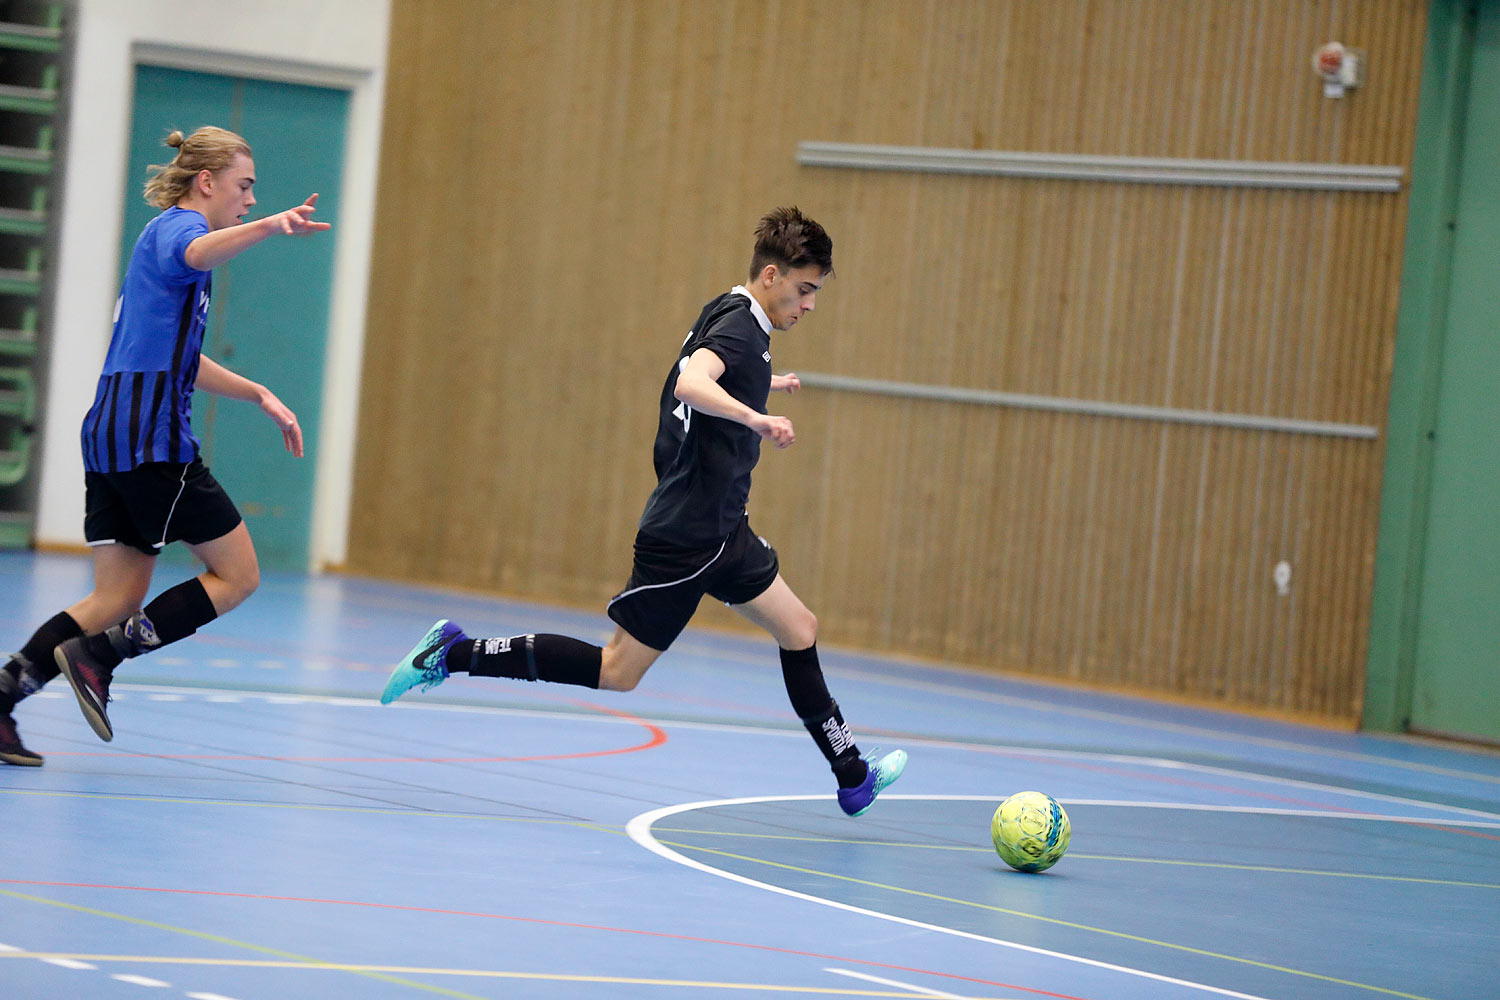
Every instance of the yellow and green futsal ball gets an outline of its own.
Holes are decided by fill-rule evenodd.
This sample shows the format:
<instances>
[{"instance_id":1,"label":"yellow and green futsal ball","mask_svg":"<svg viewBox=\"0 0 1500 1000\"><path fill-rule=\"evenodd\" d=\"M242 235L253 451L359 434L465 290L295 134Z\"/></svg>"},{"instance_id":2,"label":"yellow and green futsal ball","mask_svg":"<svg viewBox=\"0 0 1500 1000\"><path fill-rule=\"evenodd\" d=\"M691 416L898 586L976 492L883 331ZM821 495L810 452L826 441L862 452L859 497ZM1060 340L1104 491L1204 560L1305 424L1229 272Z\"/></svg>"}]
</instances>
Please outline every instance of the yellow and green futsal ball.
<instances>
[{"instance_id":1,"label":"yellow and green futsal ball","mask_svg":"<svg viewBox=\"0 0 1500 1000\"><path fill-rule=\"evenodd\" d=\"M999 857L1016 870L1031 873L1044 871L1054 865L1066 852L1070 843L1071 831L1069 818L1058 802L1047 794L1035 791L1023 791L1014 794L1003 801L992 816L991 831L993 843Z\"/></svg>"}]
</instances>

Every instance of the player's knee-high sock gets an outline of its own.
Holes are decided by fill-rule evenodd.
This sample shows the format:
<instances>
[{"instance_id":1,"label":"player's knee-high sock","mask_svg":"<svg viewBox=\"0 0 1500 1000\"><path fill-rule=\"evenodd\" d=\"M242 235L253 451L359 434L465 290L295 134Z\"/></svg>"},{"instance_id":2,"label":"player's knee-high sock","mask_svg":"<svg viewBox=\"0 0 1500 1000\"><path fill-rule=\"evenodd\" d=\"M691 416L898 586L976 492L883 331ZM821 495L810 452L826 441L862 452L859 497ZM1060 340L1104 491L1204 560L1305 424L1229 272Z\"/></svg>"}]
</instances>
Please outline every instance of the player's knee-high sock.
<instances>
[{"instance_id":1,"label":"player's knee-high sock","mask_svg":"<svg viewBox=\"0 0 1500 1000\"><path fill-rule=\"evenodd\" d=\"M0 671L0 712L7 713L21 700L38 690L60 672L54 661L52 651L57 644L82 634L82 629L66 611L57 614L42 625Z\"/></svg>"},{"instance_id":2,"label":"player's knee-high sock","mask_svg":"<svg viewBox=\"0 0 1500 1000\"><path fill-rule=\"evenodd\" d=\"M783 677L792 706L827 759L842 788L859 786L868 774L868 765L860 758L860 753L836 703L828 692L815 645L802 650L780 649Z\"/></svg>"},{"instance_id":3,"label":"player's knee-high sock","mask_svg":"<svg viewBox=\"0 0 1500 1000\"><path fill-rule=\"evenodd\" d=\"M217 613L208 594L198 579L193 578L165 591L142 609L120 623L84 640L88 653L103 666L111 670L124 659L134 657L187 637L216 618Z\"/></svg>"},{"instance_id":4,"label":"player's knee-high sock","mask_svg":"<svg viewBox=\"0 0 1500 1000\"><path fill-rule=\"evenodd\" d=\"M600 681L602 648L567 636L545 633L457 642L450 648L445 661L449 672L467 672L475 676L487 676L568 684L597 689Z\"/></svg>"}]
</instances>

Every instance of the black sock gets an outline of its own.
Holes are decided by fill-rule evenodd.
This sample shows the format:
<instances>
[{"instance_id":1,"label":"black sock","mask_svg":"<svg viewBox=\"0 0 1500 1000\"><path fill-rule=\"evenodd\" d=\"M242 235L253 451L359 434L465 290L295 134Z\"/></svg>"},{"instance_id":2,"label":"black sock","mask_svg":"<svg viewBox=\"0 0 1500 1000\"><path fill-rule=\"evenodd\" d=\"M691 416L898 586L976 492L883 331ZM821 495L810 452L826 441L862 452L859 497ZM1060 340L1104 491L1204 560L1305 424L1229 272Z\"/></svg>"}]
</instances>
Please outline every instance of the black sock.
<instances>
[{"instance_id":1,"label":"black sock","mask_svg":"<svg viewBox=\"0 0 1500 1000\"><path fill-rule=\"evenodd\" d=\"M0 670L0 712L8 713L21 700L38 690L60 672L53 657L53 649L57 644L82 634L82 630L71 616L65 611L57 614L40 626L18 653L14 654L4 668Z\"/></svg>"},{"instance_id":2,"label":"black sock","mask_svg":"<svg viewBox=\"0 0 1500 1000\"><path fill-rule=\"evenodd\" d=\"M855 787L863 782L868 773L868 765L863 760L837 705L828 692L814 645L802 650L779 649L784 681L792 706L827 759L842 788Z\"/></svg>"},{"instance_id":3,"label":"black sock","mask_svg":"<svg viewBox=\"0 0 1500 1000\"><path fill-rule=\"evenodd\" d=\"M602 658L602 648L567 636L545 633L457 642L450 648L445 661L450 672L467 672L474 676L487 676L568 684L598 689Z\"/></svg>"},{"instance_id":4,"label":"black sock","mask_svg":"<svg viewBox=\"0 0 1500 1000\"><path fill-rule=\"evenodd\" d=\"M134 657L187 637L216 618L217 613L205 589L197 578L193 578L162 593L144 608L122 622L84 640L90 655L105 668L112 669L124 659Z\"/></svg>"}]
</instances>

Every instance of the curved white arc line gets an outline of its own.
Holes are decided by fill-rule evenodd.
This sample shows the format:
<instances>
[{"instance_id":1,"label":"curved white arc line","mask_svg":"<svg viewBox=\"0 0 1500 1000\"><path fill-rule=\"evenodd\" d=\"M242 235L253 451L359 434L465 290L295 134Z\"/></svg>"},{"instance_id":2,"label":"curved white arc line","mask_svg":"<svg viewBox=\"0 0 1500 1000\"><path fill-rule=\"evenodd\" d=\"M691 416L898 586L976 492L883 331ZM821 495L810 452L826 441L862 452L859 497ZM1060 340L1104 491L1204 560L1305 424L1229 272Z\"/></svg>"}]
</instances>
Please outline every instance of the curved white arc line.
<instances>
[{"instance_id":1,"label":"curved white arc line","mask_svg":"<svg viewBox=\"0 0 1500 1000\"><path fill-rule=\"evenodd\" d=\"M873 917L916 928L1023 951L1030 953L1242 1000L1268 1000L1266 998L1114 964L923 922L800 892L713 867L678 853L655 839L650 829L657 821L682 812L715 807L793 801L832 800L830 795L792 795L788 796L764 796L704 801L662 807L636 816L627 823L626 832L640 846L670 861L755 888L861 915ZM977 800L988 800L989 796L972 796Z\"/></svg>"}]
</instances>

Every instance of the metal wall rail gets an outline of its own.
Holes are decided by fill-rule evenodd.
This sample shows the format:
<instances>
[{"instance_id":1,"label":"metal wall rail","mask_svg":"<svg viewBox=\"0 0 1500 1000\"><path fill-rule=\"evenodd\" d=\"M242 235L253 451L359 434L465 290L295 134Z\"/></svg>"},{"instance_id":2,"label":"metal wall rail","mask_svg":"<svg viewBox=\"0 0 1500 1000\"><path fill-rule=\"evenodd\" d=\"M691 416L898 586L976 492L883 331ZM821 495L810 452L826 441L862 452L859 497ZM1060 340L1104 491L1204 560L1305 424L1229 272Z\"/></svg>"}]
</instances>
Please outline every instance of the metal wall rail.
<instances>
[{"instance_id":1,"label":"metal wall rail","mask_svg":"<svg viewBox=\"0 0 1500 1000\"><path fill-rule=\"evenodd\" d=\"M978 150L804 141L797 146L796 161L806 166L1140 183L1379 192L1399 192L1405 171L1399 166L1324 164L1198 159L1150 158Z\"/></svg>"},{"instance_id":2,"label":"metal wall rail","mask_svg":"<svg viewBox=\"0 0 1500 1000\"><path fill-rule=\"evenodd\" d=\"M851 377L817 372L798 372L799 379L806 386L906 398L975 404L1106 417L1254 430L1363 439L1378 439L1378 428L1373 426L1122 403L1100 402L1077 399Z\"/></svg>"}]
</instances>

